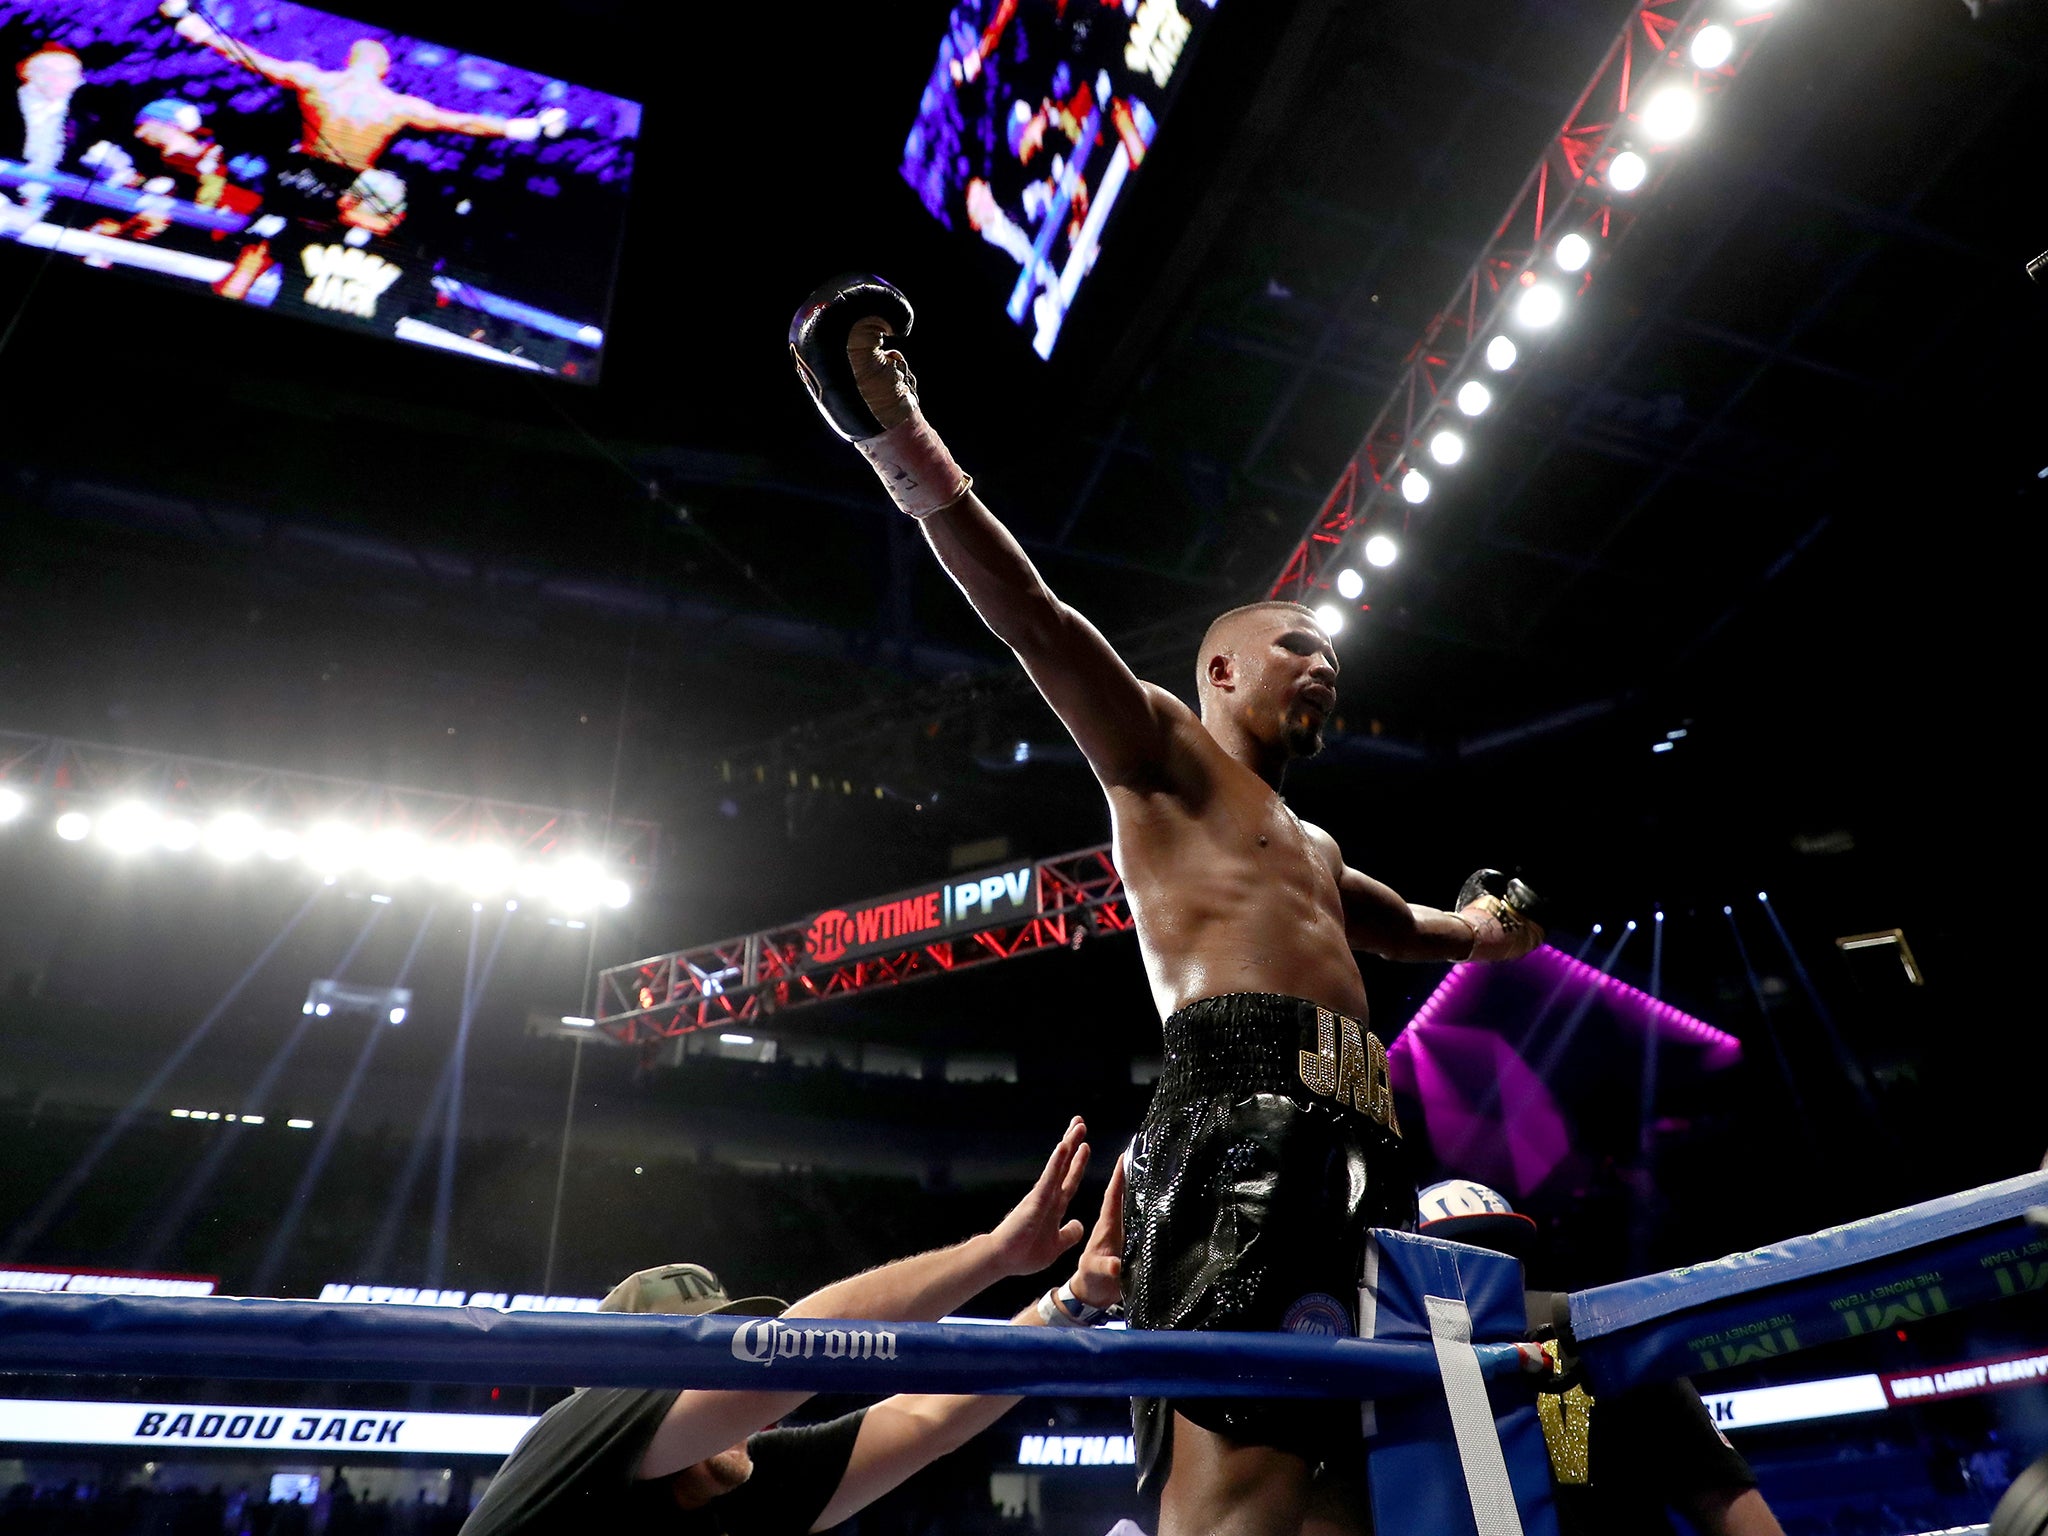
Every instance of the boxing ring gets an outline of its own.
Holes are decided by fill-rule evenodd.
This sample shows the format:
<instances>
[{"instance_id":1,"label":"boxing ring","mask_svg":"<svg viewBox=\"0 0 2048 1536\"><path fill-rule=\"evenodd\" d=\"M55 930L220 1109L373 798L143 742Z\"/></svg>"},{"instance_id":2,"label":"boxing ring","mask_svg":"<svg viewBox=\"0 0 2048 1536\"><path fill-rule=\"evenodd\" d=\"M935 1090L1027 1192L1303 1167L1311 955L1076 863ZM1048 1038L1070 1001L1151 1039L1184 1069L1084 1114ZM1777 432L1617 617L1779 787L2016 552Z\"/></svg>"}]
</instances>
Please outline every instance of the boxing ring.
<instances>
[{"instance_id":1,"label":"boxing ring","mask_svg":"<svg viewBox=\"0 0 2048 1536\"><path fill-rule=\"evenodd\" d=\"M1360 1293L1360 1337L1347 1339L1259 1333L1153 1333L717 1316L546 1314L253 1299L0 1294L0 1372L358 1382L728 1388L885 1394L902 1391L1081 1397L1170 1396L1348 1397L1364 1401L1375 1518L1436 1536L1551 1536L1557 1528L1534 1388L1555 1363L1527 1341L1521 1265L1507 1256L1409 1233L1376 1232ZM1891 1329L1897 1323L2023 1294L2048 1274L2048 1169L1707 1263L1572 1293L1564 1348L1598 1392L1724 1368Z\"/></svg>"}]
</instances>

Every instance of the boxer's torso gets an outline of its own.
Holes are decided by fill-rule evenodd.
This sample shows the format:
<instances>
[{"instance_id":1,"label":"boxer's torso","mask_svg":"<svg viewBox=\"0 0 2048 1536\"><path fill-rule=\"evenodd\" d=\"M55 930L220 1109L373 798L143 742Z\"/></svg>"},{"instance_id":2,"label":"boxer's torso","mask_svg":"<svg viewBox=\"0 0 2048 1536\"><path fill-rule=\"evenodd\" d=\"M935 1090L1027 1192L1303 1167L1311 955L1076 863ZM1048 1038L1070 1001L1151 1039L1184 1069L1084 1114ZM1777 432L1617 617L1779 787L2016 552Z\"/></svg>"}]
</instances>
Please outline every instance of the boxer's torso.
<instances>
[{"instance_id":1,"label":"boxer's torso","mask_svg":"<svg viewBox=\"0 0 2048 1536\"><path fill-rule=\"evenodd\" d=\"M1337 876L1343 865L1333 840L1299 821L1266 782L1224 752L1191 712L1174 725L1161 774L1152 786L1111 788L1114 852L1130 903L1155 1002L1163 1018L1200 999L1232 993L1274 993L1304 998L1362 1022L1368 1018L1364 984L1349 945Z\"/></svg>"},{"instance_id":2,"label":"boxer's torso","mask_svg":"<svg viewBox=\"0 0 2048 1536\"><path fill-rule=\"evenodd\" d=\"M358 171L373 168L390 141L409 121L405 99L379 82L361 80L345 72L323 72L314 82L300 87L300 101L304 128L302 142L306 152Z\"/></svg>"}]
</instances>

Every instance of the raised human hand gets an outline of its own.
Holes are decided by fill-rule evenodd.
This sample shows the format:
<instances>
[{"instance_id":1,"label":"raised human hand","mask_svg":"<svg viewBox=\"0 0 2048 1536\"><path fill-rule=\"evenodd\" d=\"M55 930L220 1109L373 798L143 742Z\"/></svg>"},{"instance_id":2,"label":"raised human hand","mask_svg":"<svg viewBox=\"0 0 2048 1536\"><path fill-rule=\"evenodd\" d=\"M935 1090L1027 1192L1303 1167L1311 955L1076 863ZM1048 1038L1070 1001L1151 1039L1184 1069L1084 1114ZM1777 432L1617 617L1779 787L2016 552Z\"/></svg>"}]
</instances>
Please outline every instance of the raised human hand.
<instances>
[{"instance_id":1,"label":"raised human hand","mask_svg":"<svg viewBox=\"0 0 2048 1536\"><path fill-rule=\"evenodd\" d=\"M1121 1303L1123 1298L1122 1285L1124 1236L1123 1213L1126 1173L1125 1159L1120 1156L1114 1165L1097 1218L1068 1287L1075 1297L1090 1306L1104 1311Z\"/></svg>"},{"instance_id":2,"label":"raised human hand","mask_svg":"<svg viewBox=\"0 0 2048 1536\"><path fill-rule=\"evenodd\" d=\"M1004 1275L1030 1275L1043 1269L1082 1239L1083 1224L1066 1216L1091 1156L1084 1122L1077 1116L1072 1120L1032 1188L991 1232L993 1261Z\"/></svg>"}]
</instances>

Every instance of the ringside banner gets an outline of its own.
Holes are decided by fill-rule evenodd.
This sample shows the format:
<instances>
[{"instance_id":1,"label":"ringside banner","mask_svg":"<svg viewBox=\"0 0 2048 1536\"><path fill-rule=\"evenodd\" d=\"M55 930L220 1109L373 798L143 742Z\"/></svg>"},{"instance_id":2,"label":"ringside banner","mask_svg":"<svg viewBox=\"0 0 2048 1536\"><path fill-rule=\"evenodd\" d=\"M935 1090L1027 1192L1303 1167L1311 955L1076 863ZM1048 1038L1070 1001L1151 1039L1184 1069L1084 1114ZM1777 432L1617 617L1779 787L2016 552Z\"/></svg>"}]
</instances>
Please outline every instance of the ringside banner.
<instances>
[{"instance_id":1,"label":"ringside banner","mask_svg":"<svg viewBox=\"0 0 2048 1536\"><path fill-rule=\"evenodd\" d=\"M504 1456L537 1420L524 1415L322 1409L271 1405L0 1399L0 1443L217 1449L264 1448L300 1454L427 1454Z\"/></svg>"},{"instance_id":2,"label":"ringside banner","mask_svg":"<svg viewBox=\"0 0 2048 1536\"><path fill-rule=\"evenodd\" d=\"M0 1291L58 1292L72 1294L170 1296L205 1296L214 1294L218 1286L218 1277L164 1272L111 1270L79 1271L35 1265L16 1265L0 1269Z\"/></svg>"}]
</instances>

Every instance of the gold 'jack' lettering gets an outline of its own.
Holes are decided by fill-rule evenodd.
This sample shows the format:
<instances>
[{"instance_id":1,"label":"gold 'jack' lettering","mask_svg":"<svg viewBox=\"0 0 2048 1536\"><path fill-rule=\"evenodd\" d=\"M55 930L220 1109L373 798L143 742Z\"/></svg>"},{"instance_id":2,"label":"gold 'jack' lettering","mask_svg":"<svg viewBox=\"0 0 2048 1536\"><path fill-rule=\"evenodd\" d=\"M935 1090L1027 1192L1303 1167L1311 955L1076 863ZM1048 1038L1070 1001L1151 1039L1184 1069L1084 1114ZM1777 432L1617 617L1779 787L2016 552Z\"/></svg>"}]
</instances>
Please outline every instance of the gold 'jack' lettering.
<instances>
[{"instance_id":1,"label":"gold 'jack' lettering","mask_svg":"<svg viewBox=\"0 0 2048 1536\"><path fill-rule=\"evenodd\" d=\"M1318 1050L1298 1052L1298 1070L1301 1081L1313 1095L1333 1099L1340 1106L1350 1107L1400 1134L1388 1072L1386 1051L1381 1041L1354 1020L1321 1007L1317 1008Z\"/></svg>"}]
</instances>

